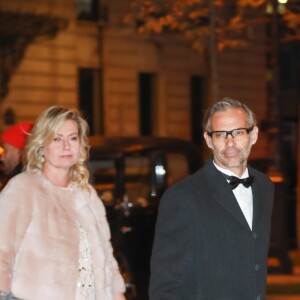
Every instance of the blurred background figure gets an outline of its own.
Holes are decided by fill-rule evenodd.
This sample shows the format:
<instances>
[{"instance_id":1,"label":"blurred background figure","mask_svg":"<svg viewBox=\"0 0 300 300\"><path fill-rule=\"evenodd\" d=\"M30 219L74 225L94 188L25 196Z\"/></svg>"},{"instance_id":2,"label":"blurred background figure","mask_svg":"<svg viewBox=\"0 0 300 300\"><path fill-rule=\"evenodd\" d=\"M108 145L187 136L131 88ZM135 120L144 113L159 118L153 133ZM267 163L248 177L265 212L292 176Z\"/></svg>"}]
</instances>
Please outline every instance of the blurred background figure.
<instances>
[{"instance_id":1,"label":"blurred background figure","mask_svg":"<svg viewBox=\"0 0 300 300\"><path fill-rule=\"evenodd\" d=\"M0 191L3 188L7 181L8 176L6 175L4 171L3 166L2 156L4 152L4 150L2 146L0 146Z\"/></svg>"},{"instance_id":2,"label":"blurred background figure","mask_svg":"<svg viewBox=\"0 0 300 300\"><path fill-rule=\"evenodd\" d=\"M2 166L1 167L5 174L10 177L14 176L22 171L22 157L27 138L33 126L33 124L29 122L25 122L23 123L19 123L12 126L5 130L2 135L2 139L3 147L4 151L1 157Z\"/></svg>"}]
</instances>

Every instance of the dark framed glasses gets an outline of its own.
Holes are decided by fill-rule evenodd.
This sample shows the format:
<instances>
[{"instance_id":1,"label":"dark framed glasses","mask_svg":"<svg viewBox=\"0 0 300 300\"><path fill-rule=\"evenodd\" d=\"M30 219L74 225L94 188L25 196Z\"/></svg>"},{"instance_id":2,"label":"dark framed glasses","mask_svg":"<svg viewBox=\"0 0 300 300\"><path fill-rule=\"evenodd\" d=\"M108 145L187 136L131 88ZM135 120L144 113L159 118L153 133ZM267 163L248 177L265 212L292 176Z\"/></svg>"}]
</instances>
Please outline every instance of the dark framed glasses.
<instances>
[{"instance_id":1,"label":"dark framed glasses","mask_svg":"<svg viewBox=\"0 0 300 300\"><path fill-rule=\"evenodd\" d=\"M231 137L237 140L239 139L243 139L246 136L253 130L254 126L252 126L248 128L240 128L234 129L230 131L215 131L207 132L208 135L213 139L218 141L222 141L227 139L228 135L231 135Z\"/></svg>"}]
</instances>

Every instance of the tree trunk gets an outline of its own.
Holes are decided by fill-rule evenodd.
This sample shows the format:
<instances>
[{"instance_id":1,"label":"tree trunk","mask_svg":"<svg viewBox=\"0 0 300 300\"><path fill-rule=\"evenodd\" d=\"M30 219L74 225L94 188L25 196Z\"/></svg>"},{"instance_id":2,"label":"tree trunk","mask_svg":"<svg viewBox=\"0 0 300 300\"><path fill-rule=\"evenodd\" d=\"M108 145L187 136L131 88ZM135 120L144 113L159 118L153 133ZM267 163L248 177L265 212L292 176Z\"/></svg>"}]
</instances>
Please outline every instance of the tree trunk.
<instances>
[{"instance_id":1,"label":"tree trunk","mask_svg":"<svg viewBox=\"0 0 300 300\"><path fill-rule=\"evenodd\" d=\"M298 252L300 249L300 119L298 122L298 153L297 176L298 180L297 185L297 212L296 214L297 226L296 230L297 234L297 246ZM300 116L300 106L299 104L298 113L299 111L298 115Z\"/></svg>"},{"instance_id":2,"label":"tree trunk","mask_svg":"<svg viewBox=\"0 0 300 300\"><path fill-rule=\"evenodd\" d=\"M210 65L209 67L210 77L210 84L209 99L210 103L212 103L218 100L219 100L219 86L218 65L217 45L216 36L216 28L215 24L216 14L214 2L214 0L209 0L209 19L210 21L209 26L210 32L209 45L209 49L208 53Z\"/></svg>"}]
</instances>

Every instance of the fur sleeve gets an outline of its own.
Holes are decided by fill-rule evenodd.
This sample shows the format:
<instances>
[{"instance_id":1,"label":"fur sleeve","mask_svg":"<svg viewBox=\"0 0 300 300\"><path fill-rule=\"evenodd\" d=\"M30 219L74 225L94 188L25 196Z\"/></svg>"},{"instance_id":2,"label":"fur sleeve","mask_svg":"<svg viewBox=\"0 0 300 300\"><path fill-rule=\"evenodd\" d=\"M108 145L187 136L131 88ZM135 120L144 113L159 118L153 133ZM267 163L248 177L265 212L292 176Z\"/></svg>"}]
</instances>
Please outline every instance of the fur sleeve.
<instances>
[{"instance_id":1,"label":"fur sleeve","mask_svg":"<svg viewBox=\"0 0 300 300\"><path fill-rule=\"evenodd\" d=\"M32 212L32 208L31 201L25 201L26 196L29 186L21 183L18 176L12 179L11 179L4 189L0 192L0 267L0 290L2 291L9 292L10 290L13 266L14 266L15 258L29 223L30 223Z\"/></svg>"},{"instance_id":2,"label":"fur sleeve","mask_svg":"<svg viewBox=\"0 0 300 300\"><path fill-rule=\"evenodd\" d=\"M108 244L108 250L105 255L108 255L108 260L106 261L110 261L112 270L111 269L112 275L112 285L114 293L116 294L125 292L125 286L123 278L120 272L118 264L113 254L113 249L110 241ZM108 223L106 216L106 212L105 207L102 201L98 196L97 193L93 187L89 187L91 188L91 197L93 204L101 217L103 219L101 224L105 226L105 230L108 238L110 239L111 235L110 236L110 231Z\"/></svg>"}]
</instances>

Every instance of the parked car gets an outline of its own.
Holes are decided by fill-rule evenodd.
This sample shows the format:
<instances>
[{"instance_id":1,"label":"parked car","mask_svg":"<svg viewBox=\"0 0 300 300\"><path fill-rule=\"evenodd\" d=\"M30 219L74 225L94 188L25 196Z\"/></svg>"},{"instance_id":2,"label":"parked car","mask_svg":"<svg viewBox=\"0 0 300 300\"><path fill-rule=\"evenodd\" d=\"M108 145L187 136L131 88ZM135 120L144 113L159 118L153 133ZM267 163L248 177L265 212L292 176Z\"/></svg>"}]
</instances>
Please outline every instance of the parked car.
<instances>
[{"instance_id":1,"label":"parked car","mask_svg":"<svg viewBox=\"0 0 300 300\"><path fill-rule=\"evenodd\" d=\"M161 196L168 186L196 171L201 165L199 149L194 143L188 141L174 138L140 137L121 137L107 138L99 136L91 136L90 141L91 147L89 165L91 182L94 186L106 207L108 220L111 228L112 242L119 265L127 286L127 299L148 299L147 293L150 271L150 259L155 227L158 205Z\"/></svg>"}]
</instances>

